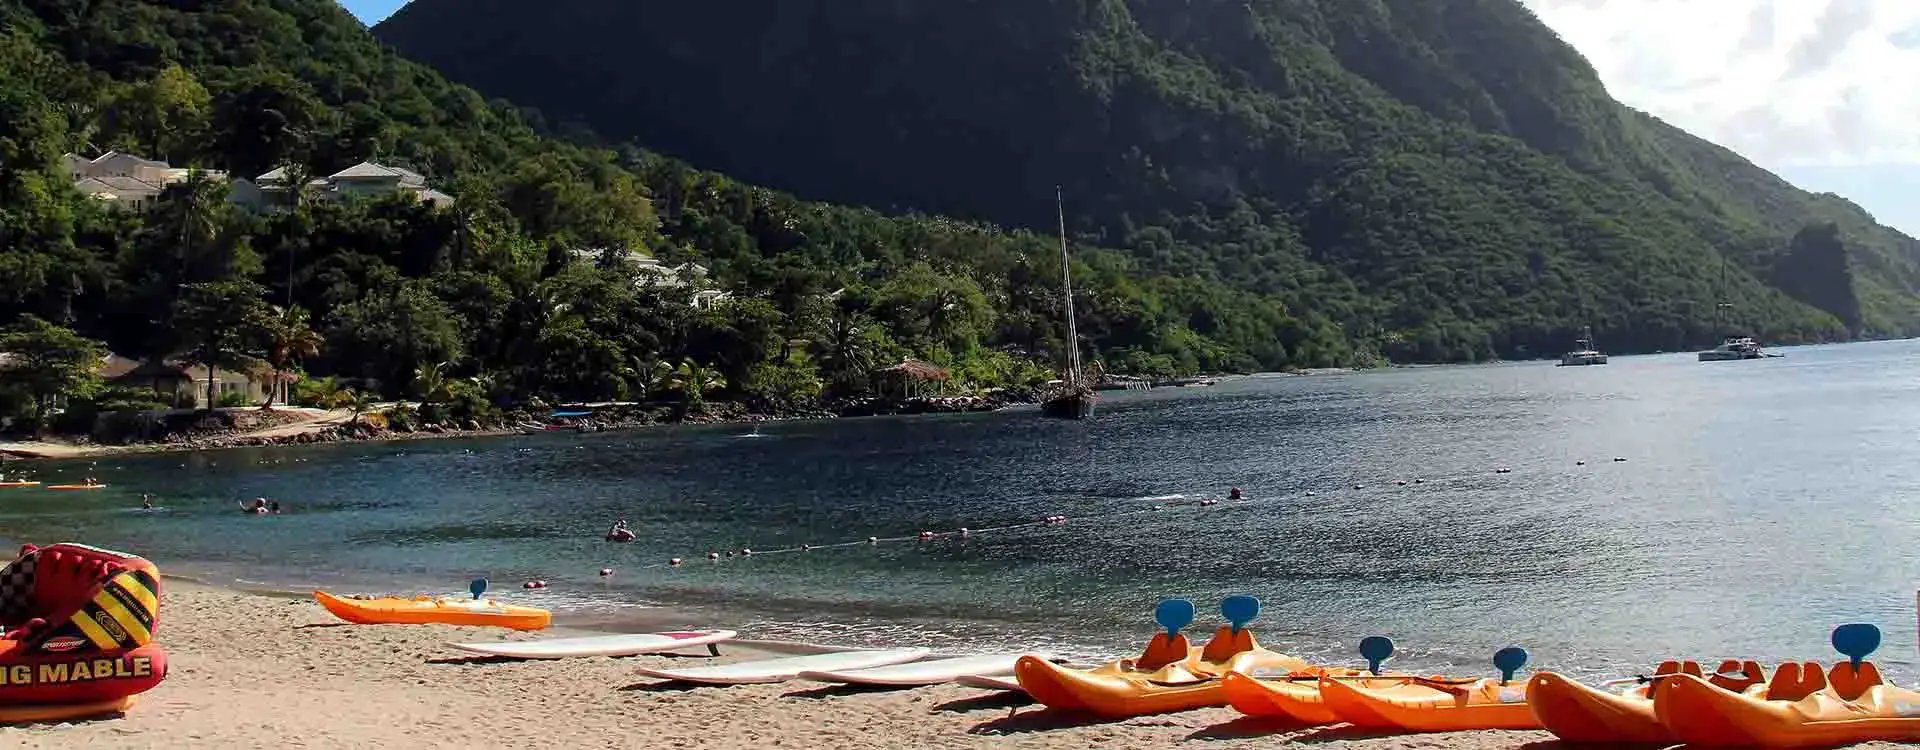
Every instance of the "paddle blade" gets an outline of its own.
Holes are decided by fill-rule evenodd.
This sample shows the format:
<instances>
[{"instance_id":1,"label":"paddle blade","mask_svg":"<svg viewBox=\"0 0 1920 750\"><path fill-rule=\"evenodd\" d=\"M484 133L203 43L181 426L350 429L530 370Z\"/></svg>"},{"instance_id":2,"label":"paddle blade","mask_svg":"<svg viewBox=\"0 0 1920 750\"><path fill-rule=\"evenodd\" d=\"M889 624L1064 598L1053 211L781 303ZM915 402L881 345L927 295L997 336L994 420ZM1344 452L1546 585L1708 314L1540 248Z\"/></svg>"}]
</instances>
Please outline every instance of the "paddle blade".
<instances>
[{"instance_id":1,"label":"paddle blade","mask_svg":"<svg viewBox=\"0 0 1920 750\"><path fill-rule=\"evenodd\" d=\"M1154 615L1155 621L1164 628L1170 637L1176 634L1194 620L1196 610L1194 604L1190 600L1174 598L1161 601L1155 610Z\"/></svg>"},{"instance_id":2,"label":"paddle blade","mask_svg":"<svg viewBox=\"0 0 1920 750\"><path fill-rule=\"evenodd\" d=\"M488 579L484 577L480 577L472 580L470 584L470 589L473 599L479 600L488 588Z\"/></svg>"},{"instance_id":3,"label":"paddle blade","mask_svg":"<svg viewBox=\"0 0 1920 750\"><path fill-rule=\"evenodd\" d=\"M1857 668L1867 656L1876 651L1881 642L1881 632L1875 625L1862 623L1840 625L1831 634L1831 643L1836 650L1848 657L1851 664Z\"/></svg>"},{"instance_id":4,"label":"paddle blade","mask_svg":"<svg viewBox=\"0 0 1920 750\"><path fill-rule=\"evenodd\" d=\"M1501 649L1494 654L1493 663L1502 676L1502 684L1509 682L1513 679L1515 673L1527 663L1529 656L1526 650L1516 646Z\"/></svg>"},{"instance_id":5,"label":"paddle blade","mask_svg":"<svg viewBox=\"0 0 1920 750\"><path fill-rule=\"evenodd\" d=\"M1236 633L1244 629L1246 625L1258 617L1261 608L1259 600L1255 597L1248 595L1237 595L1225 598L1221 603L1220 610L1223 617L1229 622Z\"/></svg>"},{"instance_id":6,"label":"paddle blade","mask_svg":"<svg viewBox=\"0 0 1920 750\"><path fill-rule=\"evenodd\" d=\"M1378 675L1384 662L1392 656L1394 649L1394 644L1390 638L1383 636L1370 636L1362 639L1358 647L1360 655L1367 661L1369 671L1373 674Z\"/></svg>"}]
</instances>

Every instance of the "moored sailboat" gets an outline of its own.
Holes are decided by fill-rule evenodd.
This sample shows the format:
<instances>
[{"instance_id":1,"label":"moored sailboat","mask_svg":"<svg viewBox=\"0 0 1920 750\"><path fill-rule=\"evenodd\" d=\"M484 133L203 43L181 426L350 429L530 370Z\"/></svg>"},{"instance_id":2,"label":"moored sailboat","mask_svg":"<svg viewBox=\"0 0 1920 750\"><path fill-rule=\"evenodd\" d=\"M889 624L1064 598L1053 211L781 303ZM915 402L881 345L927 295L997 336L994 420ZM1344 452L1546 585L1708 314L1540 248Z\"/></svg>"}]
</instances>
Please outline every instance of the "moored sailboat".
<instances>
[{"instance_id":1,"label":"moored sailboat","mask_svg":"<svg viewBox=\"0 0 1920 750\"><path fill-rule=\"evenodd\" d=\"M1063 284L1063 303L1067 326L1067 355L1062 380L1044 395L1041 405L1041 411L1044 417L1067 419L1086 419L1092 416L1098 397L1093 386L1082 373L1070 273L1070 266L1065 231L1063 200L1060 190L1056 187L1056 207L1059 220L1059 238L1061 251Z\"/></svg>"}]
</instances>

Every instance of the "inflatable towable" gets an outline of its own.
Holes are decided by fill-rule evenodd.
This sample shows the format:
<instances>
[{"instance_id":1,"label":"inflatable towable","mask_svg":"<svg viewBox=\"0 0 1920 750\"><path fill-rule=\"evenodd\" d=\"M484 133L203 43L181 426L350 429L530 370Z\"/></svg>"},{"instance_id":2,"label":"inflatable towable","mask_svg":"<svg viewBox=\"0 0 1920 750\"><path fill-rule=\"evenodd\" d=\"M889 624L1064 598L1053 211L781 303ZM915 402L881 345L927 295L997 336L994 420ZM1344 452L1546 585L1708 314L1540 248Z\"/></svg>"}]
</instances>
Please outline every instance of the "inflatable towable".
<instances>
[{"instance_id":1,"label":"inflatable towable","mask_svg":"<svg viewBox=\"0 0 1920 750\"><path fill-rule=\"evenodd\" d=\"M154 641L161 588L155 565L136 556L78 544L64 543L41 548L27 544L18 558L0 570L0 722L48 721L121 712L131 705L133 696L153 688L165 677L166 654Z\"/></svg>"}]
</instances>

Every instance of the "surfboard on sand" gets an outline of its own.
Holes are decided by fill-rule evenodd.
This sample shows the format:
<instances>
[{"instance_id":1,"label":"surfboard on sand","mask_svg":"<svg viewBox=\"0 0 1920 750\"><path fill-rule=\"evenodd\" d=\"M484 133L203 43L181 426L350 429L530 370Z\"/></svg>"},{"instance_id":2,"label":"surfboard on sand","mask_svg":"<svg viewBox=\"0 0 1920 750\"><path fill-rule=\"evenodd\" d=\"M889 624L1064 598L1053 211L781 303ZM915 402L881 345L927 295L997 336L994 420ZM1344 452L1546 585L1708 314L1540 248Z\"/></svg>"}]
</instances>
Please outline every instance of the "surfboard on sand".
<instances>
[{"instance_id":1,"label":"surfboard on sand","mask_svg":"<svg viewBox=\"0 0 1920 750\"><path fill-rule=\"evenodd\" d=\"M482 643L448 643L451 648L485 655L524 659L553 659L604 656L625 656L667 652L706 645L710 655L719 656L717 645L738 635L733 630L703 630L699 631L673 631L656 633L611 635L524 641L506 641Z\"/></svg>"},{"instance_id":2,"label":"surfboard on sand","mask_svg":"<svg viewBox=\"0 0 1920 750\"><path fill-rule=\"evenodd\" d=\"M981 689L1020 692L1025 693L1024 689L1012 676L991 675L962 675L954 679L955 684Z\"/></svg>"},{"instance_id":3,"label":"surfboard on sand","mask_svg":"<svg viewBox=\"0 0 1920 750\"><path fill-rule=\"evenodd\" d=\"M641 674L657 678L703 684L722 685L772 683L790 680L807 671L851 671L914 661L927 655L930 650L923 648L905 648L901 649L847 651L684 669L640 668Z\"/></svg>"},{"instance_id":4,"label":"surfboard on sand","mask_svg":"<svg viewBox=\"0 0 1920 750\"><path fill-rule=\"evenodd\" d=\"M1015 664L1022 654L1008 653L944 658L856 670L812 670L801 672L797 677L815 681L866 685L911 686L939 684L955 680L963 676L990 676L1013 675Z\"/></svg>"}]
</instances>

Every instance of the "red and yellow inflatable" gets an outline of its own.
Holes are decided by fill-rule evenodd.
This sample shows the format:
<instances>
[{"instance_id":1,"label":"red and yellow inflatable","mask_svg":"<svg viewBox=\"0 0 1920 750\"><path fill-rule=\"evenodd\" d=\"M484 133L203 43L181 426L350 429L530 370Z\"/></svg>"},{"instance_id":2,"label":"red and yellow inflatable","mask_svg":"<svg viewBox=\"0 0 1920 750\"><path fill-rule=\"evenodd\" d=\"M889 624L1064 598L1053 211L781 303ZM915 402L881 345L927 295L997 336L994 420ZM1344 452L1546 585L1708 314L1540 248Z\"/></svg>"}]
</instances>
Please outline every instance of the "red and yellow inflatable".
<instances>
[{"instance_id":1,"label":"red and yellow inflatable","mask_svg":"<svg viewBox=\"0 0 1920 750\"><path fill-rule=\"evenodd\" d=\"M0 722L47 721L125 711L136 695L151 689L165 677L166 654L154 641L161 589L158 571L151 562L133 555L65 542L47 547L24 546L18 559L0 570Z\"/></svg>"}]
</instances>

